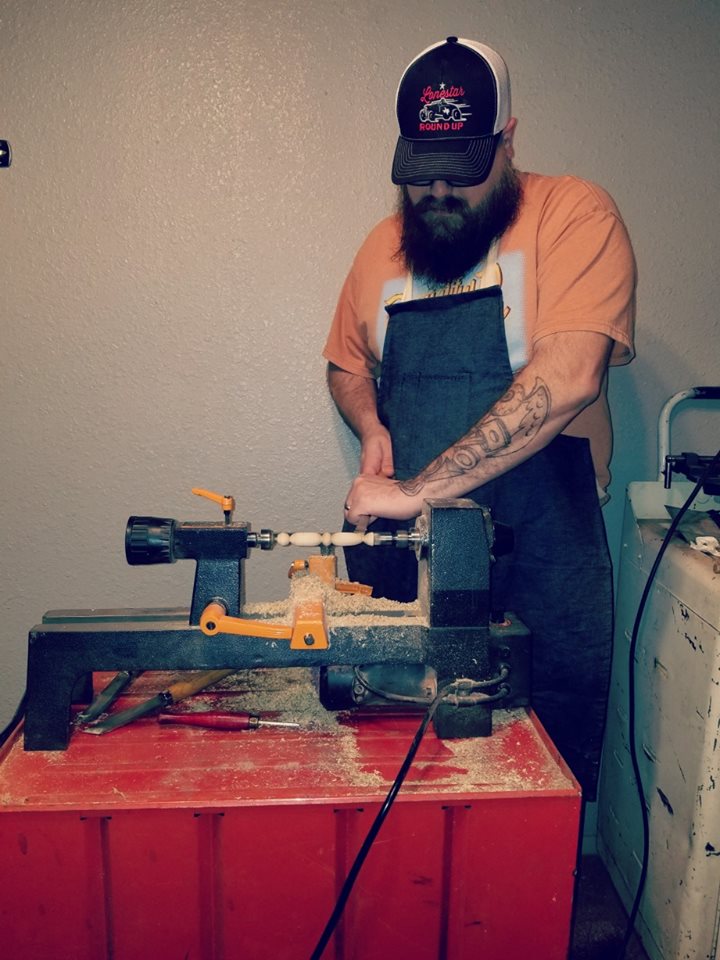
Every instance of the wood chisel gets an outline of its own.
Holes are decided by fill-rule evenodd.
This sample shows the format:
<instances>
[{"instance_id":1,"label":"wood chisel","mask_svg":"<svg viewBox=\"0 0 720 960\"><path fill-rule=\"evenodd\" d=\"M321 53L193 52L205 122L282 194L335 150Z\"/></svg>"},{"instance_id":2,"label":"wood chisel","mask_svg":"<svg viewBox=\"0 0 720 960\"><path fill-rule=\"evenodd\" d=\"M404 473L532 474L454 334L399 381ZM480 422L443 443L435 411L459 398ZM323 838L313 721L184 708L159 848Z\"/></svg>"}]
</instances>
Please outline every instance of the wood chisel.
<instances>
[{"instance_id":1,"label":"wood chisel","mask_svg":"<svg viewBox=\"0 0 720 960\"><path fill-rule=\"evenodd\" d=\"M179 681L173 684L147 701L107 717L95 723L77 727L82 733L101 734L114 730L156 710L165 708L236 672L233 668L203 672L188 679Z\"/></svg>"},{"instance_id":2,"label":"wood chisel","mask_svg":"<svg viewBox=\"0 0 720 960\"><path fill-rule=\"evenodd\" d=\"M79 724L89 723L97 719L108 710L122 692L142 671L123 670L117 673L109 683L100 691L87 708L77 715L74 723Z\"/></svg>"},{"instance_id":3,"label":"wood chisel","mask_svg":"<svg viewBox=\"0 0 720 960\"><path fill-rule=\"evenodd\" d=\"M295 722L265 720L257 715L246 712L208 711L200 711L196 712L170 713L162 713L157 716L160 724L177 724L224 730L253 730L264 726L291 728L299 728L299 724Z\"/></svg>"}]
</instances>

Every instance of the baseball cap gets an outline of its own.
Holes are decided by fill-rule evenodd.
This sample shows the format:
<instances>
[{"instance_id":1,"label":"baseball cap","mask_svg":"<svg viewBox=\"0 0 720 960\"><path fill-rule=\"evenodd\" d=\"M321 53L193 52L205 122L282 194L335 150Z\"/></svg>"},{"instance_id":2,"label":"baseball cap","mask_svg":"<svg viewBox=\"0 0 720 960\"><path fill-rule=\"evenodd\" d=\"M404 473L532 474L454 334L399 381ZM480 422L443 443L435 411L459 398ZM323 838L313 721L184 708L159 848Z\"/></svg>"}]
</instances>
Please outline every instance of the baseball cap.
<instances>
[{"instance_id":1,"label":"baseball cap","mask_svg":"<svg viewBox=\"0 0 720 960\"><path fill-rule=\"evenodd\" d=\"M463 185L482 183L489 175L500 134L511 118L509 73L502 57L485 44L461 38L448 37L446 41L433 44L420 53L404 71L397 90L396 109L400 132L392 166L392 182L399 184L444 179Z\"/></svg>"}]
</instances>

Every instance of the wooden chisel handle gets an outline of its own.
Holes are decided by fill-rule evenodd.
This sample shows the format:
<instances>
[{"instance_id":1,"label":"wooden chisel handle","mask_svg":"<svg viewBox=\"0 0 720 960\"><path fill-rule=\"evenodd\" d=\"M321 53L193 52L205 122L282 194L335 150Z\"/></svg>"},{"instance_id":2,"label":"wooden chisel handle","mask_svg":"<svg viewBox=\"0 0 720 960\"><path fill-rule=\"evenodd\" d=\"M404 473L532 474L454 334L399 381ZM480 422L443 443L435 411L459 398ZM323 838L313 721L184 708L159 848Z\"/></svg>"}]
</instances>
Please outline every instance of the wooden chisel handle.
<instances>
[{"instance_id":1,"label":"wooden chisel handle","mask_svg":"<svg viewBox=\"0 0 720 960\"><path fill-rule=\"evenodd\" d=\"M175 682L168 687L166 692L172 699L173 703L192 695L210 685L223 679L236 671L235 669L224 669L220 670L207 671L194 676L189 679Z\"/></svg>"},{"instance_id":2,"label":"wooden chisel handle","mask_svg":"<svg viewBox=\"0 0 720 960\"><path fill-rule=\"evenodd\" d=\"M254 729L259 726L259 718L248 713L237 713L233 714L208 711L201 712L170 714L162 713L157 716L160 724L175 724L227 730L243 730Z\"/></svg>"},{"instance_id":3,"label":"wooden chisel handle","mask_svg":"<svg viewBox=\"0 0 720 960\"><path fill-rule=\"evenodd\" d=\"M196 712L170 713L160 713L157 720L162 724L176 724L211 728L225 730L254 730L262 726L293 728L298 728L299 724L294 722L276 721L261 719L258 715L247 712L203 711Z\"/></svg>"}]
</instances>

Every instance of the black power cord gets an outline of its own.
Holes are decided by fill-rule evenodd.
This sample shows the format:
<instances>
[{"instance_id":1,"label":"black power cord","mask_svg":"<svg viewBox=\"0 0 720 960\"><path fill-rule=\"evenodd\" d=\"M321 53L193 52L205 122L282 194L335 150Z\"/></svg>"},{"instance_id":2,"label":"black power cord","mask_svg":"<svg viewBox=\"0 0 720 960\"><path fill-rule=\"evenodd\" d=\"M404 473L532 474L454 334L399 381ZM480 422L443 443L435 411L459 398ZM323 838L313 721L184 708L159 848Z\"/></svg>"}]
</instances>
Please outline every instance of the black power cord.
<instances>
[{"instance_id":1,"label":"black power cord","mask_svg":"<svg viewBox=\"0 0 720 960\"><path fill-rule=\"evenodd\" d=\"M8 724L0 733L0 748L3 746L22 718L26 710L27 698L27 691L24 692L17 708L12 718Z\"/></svg>"},{"instance_id":2,"label":"black power cord","mask_svg":"<svg viewBox=\"0 0 720 960\"><path fill-rule=\"evenodd\" d=\"M509 694L510 688L506 681L510 675L511 670L508 664L504 663L499 665L499 671L496 676L485 680L474 680L466 679L453 681L446 686L448 690L454 686L458 689L457 696L449 697L450 702L459 707L473 706L479 703L488 703L500 700ZM370 683L360 667L355 666L352 671L357 683L370 693L390 702L406 703L423 707L428 706L428 700L383 690L376 687ZM481 691L497 687L497 691L493 694L487 694Z\"/></svg>"},{"instance_id":3,"label":"black power cord","mask_svg":"<svg viewBox=\"0 0 720 960\"><path fill-rule=\"evenodd\" d=\"M356 880L368 854L387 816L413 761L425 733L440 703L455 683L450 683L441 688L427 710L414 737L404 761L384 801L369 830L344 882L334 908L319 940L309 960L320 960L325 949L339 921Z\"/></svg>"},{"instance_id":4,"label":"black power cord","mask_svg":"<svg viewBox=\"0 0 720 960\"><path fill-rule=\"evenodd\" d=\"M646 581L639 603L631 635L629 654L628 731L631 761L636 781L642 819L643 847L640 875L634 900L628 918L624 937L617 960L624 960L634 927L646 882L649 864L650 832L649 818L637 753L635 724L636 704L635 681L635 656L641 623L653 583L663 557L683 517L697 496L711 472L720 462L720 449L707 465L690 494L672 520L659 549Z\"/></svg>"}]
</instances>

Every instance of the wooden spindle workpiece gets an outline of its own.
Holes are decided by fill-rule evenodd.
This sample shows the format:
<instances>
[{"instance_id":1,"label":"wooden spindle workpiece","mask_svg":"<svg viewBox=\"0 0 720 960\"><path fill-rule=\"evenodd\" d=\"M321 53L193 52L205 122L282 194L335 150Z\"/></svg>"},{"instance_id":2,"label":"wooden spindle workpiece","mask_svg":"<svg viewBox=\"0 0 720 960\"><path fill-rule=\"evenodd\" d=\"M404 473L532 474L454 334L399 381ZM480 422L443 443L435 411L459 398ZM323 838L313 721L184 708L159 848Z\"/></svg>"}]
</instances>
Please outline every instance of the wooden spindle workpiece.
<instances>
[{"instance_id":1,"label":"wooden spindle workpiece","mask_svg":"<svg viewBox=\"0 0 720 960\"><path fill-rule=\"evenodd\" d=\"M334 546L349 547L363 544L369 546L375 545L375 535L371 533L339 532L297 532L293 533L281 532L275 534L275 545L280 546L313 547L326 546Z\"/></svg>"}]
</instances>

